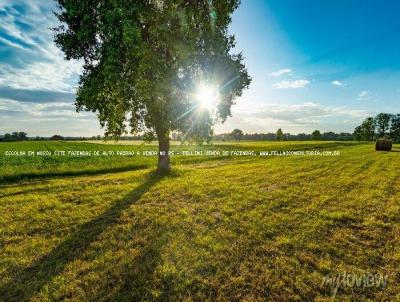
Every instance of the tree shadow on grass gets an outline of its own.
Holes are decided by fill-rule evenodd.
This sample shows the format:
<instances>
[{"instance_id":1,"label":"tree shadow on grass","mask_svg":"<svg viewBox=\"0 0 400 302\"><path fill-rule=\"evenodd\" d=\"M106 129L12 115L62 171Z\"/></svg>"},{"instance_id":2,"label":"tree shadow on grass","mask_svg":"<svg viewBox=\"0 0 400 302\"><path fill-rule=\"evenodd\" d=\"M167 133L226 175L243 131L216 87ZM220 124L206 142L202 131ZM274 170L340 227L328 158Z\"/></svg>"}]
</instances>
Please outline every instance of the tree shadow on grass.
<instances>
[{"instance_id":1,"label":"tree shadow on grass","mask_svg":"<svg viewBox=\"0 0 400 302\"><path fill-rule=\"evenodd\" d=\"M72 176L99 175L100 174L125 172L137 170L144 169L149 167L149 165L143 164L135 164L133 165L128 165L120 167L113 167L109 168L107 167L99 169L87 170L84 169L68 171L58 171L32 172L22 173L14 175L7 175L0 178L0 185L4 185L11 184L16 182L19 183L24 181L28 181L34 179L36 180L42 178L50 178Z\"/></svg>"},{"instance_id":2,"label":"tree shadow on grass","mask_svg":"<svg viewBox=\"0 0 400 302\"><path fill-rule=\"evenodd\" d=\"M32 264L18 273L8 282L0 287L0 296L3 301L28 301L56 276L63 272L68 263L80 257L89 247L91 243L95 241L98 236L110 226L117 223L122 212L139 199L147 191L164 177L151 173L146 180L123 198L112 206L102 214L82 225L70 236L51 251L37 260Z\"/></svg>"},{"instance_id":3,"label":"tree shadow on grass","mask_svg":"<svg viewBox=\"0 0 400 302\"><path fill-rule=\"evenodd\" d=\"M145 243L141 243L140 254L127 264L119 274L119 280L111 285L106 285L99 290L91 297L92 301L156 301L169 301L160 299L154 295L154 290L161 290L165 295L165 284L162 288L156 287L161 285L157 279L157 274L156 272L157 266L161 261L161 254L163 246L167 244L170 239L168 232L165 230L165 226L161 226L156 223L152 226L146 227L148 232L151 228L151 234L145 239Z\"/></svg>"}]
</instances>

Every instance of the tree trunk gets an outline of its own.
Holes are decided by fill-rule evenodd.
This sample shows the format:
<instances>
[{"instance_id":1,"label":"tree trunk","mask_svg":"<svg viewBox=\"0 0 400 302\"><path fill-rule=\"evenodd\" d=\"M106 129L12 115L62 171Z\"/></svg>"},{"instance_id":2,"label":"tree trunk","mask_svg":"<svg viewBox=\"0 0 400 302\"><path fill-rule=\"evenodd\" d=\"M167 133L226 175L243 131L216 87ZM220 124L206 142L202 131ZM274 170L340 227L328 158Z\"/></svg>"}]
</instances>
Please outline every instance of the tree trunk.
<instances>
[{"instance_id":1,"label":"tree trunk","mask_svg":"<svg viewBox=\"0 0 400 302\"><path fill-rule=\"evenodd\" d=\"M169 153L170 141L169 137L168 132L158 133L159 151L158 158L157 173L162 174L170 172L170 160Z\"/></svg>"}]
</instances>

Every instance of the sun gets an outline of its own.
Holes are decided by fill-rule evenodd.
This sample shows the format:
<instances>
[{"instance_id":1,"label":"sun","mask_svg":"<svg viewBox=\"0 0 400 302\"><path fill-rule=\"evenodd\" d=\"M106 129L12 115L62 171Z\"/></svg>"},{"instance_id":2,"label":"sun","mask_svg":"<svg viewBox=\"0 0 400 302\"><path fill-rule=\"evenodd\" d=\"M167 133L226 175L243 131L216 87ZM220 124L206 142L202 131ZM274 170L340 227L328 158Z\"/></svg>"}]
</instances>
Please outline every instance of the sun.
<instances>
[{"instance_id":1,"label":"sun","mask_svg":"<svg viewBox=\"0 0 400 302\"><path fill-rule=\"evenodd\" d=\"M214 88L210 86L200 85L198 88L196 95L196 99L201 109L208 110L210 111L214 109L217 103L219 95L217 89Z\"/></svg>"}]
</instances>

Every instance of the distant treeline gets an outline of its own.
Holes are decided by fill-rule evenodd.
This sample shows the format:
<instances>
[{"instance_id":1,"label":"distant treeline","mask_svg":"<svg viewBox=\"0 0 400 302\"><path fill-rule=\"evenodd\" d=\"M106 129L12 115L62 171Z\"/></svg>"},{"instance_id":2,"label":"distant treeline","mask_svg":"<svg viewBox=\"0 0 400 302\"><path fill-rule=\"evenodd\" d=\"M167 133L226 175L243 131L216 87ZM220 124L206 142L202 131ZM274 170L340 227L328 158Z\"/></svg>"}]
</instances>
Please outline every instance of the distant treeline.
<instances>
[{"instance_id":1,"label":"distant treeline","mask_svg":"<svg viewBox=\"0 0 400 302\"><path fill-rule=\"evenodd\" d=\"M27 133L23 132L15 132L11 133L7 133L3 135L0 135L0 142L6 142L27 141L25 140L34 141L40 141L53 140L58 141L62 140L69 141L80 141L101 140L104 138L99 135L98 136L82 137L78 137L68 136L64 137L60 135L57 134L50 137L41 137L43 136L29 137L28 138ZM143 137L139 135L137 136L125 136L120 138L120 140L141 140L144 138Z\"/></svg>"},{"instance_id":2,"label":"distant treeline","mask_svg":"<svg viewBox=\"0 0 400 302\"><path fill-rule=\"evenodd\" d=\"M23 132L14 132L12 133L6 133L6 134L2 136L0 134L0 141L9 142L21 141L28 140L27 133Z\"/></svg>"},{"instance_id":3,"label":"distant treeline","mask_svg":"<svg viewBox=\"0 0 400 302\"><path fill-rule=\"evenodd\" d=\"M361 125L356 127L353 133L345 133L325 132L321 133L319 130L315 130L310 134L303 133L297 134L284 133L280 127L276 133L256 133L252 134L246 133L239 129L235 129L230 133L214 135L212 140L219 141L239 140L256 141L321 141L373 141L382 137L390 139L396 142L400 142L400 114L381 113L373 117L369 117L364 120ZM68 140L75 141L80 140L84 141L89 140L100 140L104 139L100 135L88 137L64 137L57 134L50 137L28 137L26 132L15 132L0 135L0 142L9 142L29 140ZM135 136L123 136L119 140L148 140L145 135L137 135ZM177 133L172 133L171 139L181 141L182 136Z\"/></svg>"},{"instance_id":4,"label":"distant treeline","mask_svg":"<svg viewBox=\"0 0 400 302\"><path fill-rule=\"evenodd\" d=\"M338 141L351 141L355 139L351 133L343 133L325 132L321 134L318 130L315 131L311 134L302 133L298 134L283 133L281 129L278 129L277 133L256 133L252 134L244 133L240 134L239 129L235 129L232 133L219 134L214 136L214 139L218 141L240 140L257 141L308 141L315 140Z\"/></svg>"},{"instance_id":5,"label":"distant treeline","mask_svg":"<svg viewBox=\"0 0 400 302\"><path fill-rule=\"evenodd\" d=\"M353 133L347 133L343 132L339 133L331 132L326 132L322 133L318 130L314 130L311 134L300 133L295 135L288 133L284 133L280 127L276 133L260 133L248 134L239 129L235 129L230 133L221 134L213 136L215 140L232 140L275 141L307 141L311 140L318 141L322 140L325 141L373 141L379 138L385 138L393 140L395 142L400 142L400 114L381 113L373 117L369 117L365 119L361 125L356 127Z\"/></svg>"}]
</instances>

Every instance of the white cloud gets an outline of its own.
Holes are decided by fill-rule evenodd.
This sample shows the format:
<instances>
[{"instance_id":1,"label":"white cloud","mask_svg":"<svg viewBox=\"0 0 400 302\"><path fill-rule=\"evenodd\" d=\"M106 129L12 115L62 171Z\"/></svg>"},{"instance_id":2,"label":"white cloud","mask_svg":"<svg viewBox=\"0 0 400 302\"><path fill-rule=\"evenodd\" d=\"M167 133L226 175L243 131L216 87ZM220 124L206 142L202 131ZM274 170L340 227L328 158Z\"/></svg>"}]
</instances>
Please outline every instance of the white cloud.
<instances>
[{"instance_id":1,"label":"white cloud","mask_svg":"<svg viewBox=\"0 0 400 302\"><path fill-rule=\"evenodd\" d=\"M358 95L358 100L368 100L370 97L370 95L368 91L364 90L365 91L361 91Z\"/></svg>"},{"instance_id":2,"label":"white cloud","mask_svg":"<svg viewBox=\"0 0 400 302\"><path fill-rule=\"evenodd\" d=\"M5 113L9 111L8 117L12 118L14 113L20 116L24 116L28 119L32 119L40 117L55 118L53 117L62 118L84 118L90 115L88 112L76 112L74 104L70 103L63 102L53 103L30 103L17 101L15 100L0 98L0 110Z\"/></svg>"},{"instance_id":3,"label":"white cloud","mask_svg":"<svg viewBox=\"0 0 400 302\"><path fill-rule=\"evenodd\" d=\"M273 88L282 89L293 89L302 88L308 85L311 82L308 80L294 80L292 81L283 81L276 83L272 85Z\"/></svg>"},{"instance_id":4,"label":"white cloud","mask_svg":"<svg viewBox=\"0 0 400 302\"><path fill-rule=\"evenodd\" d=\"M0 65L0 85L7 86L17 89L46 90L65 92L73 92L78 81L79 74L81 74L82 62L78 61L66 61L61 51L54 45L53 38L53 33L50 28L57 26L58 22L50 10L55 9L53 2L31 0L24 3L24 14L14 7L13 1L0 0L0 11L5 12L0 19L0 32L4 33L3 37L0 37L0 42L5 44L12 50L12 55L9 60L3 61ZM20 27L22 23L24 27Z\"/></svg>"},{"instance_id":5,"label":"white cloud","mask_svg":"<svg viewBox=\"0 0 400 302\"><path fill-rule=\"evenodd\" d=\"M73 104L64 102L56 103L32 103L22 102L4 98L0 98L0 128L2 133L17 131L23 131L27 132L29 136L34 136L38 135L49 136L57 133L63 135L79 136L83 135L87 136L96 135L102 133L96 115L90 112L82 112L76 113Z\"/></svg>"},{"instance_id":6,"label":"white cloud","mask_svg":"<svg viewBox=\"0 0 400 302\"><path fill-rule=\"evenodd\" d=\"M282 128L286 131L293 133L308 132L317 129L324 131L347 132L352 132L355 126L368 116L374 115L371 111L354 109L344 106L329 106L312 102L305 102L298 104L281 104L261 105L260 103L247 106L247 110L242 108L236 109L234 106L232 111L233 117L227 120L225 124L217 127L216 132L218 133L231 131L235 128L243 129L246 132L261 132L276 131L277 128Z\"/></svg>"},{"instance_id":7,"label":"white cloud","mask_svg":"<svg viewBox=\"0 0 400 302\"><path fill-rule=\"evenodd\" d=\"M338 86L344 86L344 85L341 81L337 80L332 81L332 84Z\"/></svg>"},{"instance_id":8,"label":"white cloud","mask_svg":"<svg viewBox=\"0 0 400 302\"><path fill-rule=\"evenodd\" d=\"M286 74L291 74L292 72L292 70L288 68L284 68L286 69L281 69L277 71L271 73L270 76L273 77L279 77Z\"/></svg>"},{"instance_id":9,"label":"white cloud","mask_svg":"<svg viewBox=\"0 0 400 302\"><path fill-rule=\"evenodd\" d=\"M0 64L0 85L8 86L17 89L45 90L63 92L74 92L74 77L77 77L81 69L81 65L78 63L72 64L63 60L55 57L52 61L44 62L33 62L24 66L23 68L16 68L8 64Z\"/></svg>"}]
</instances>

